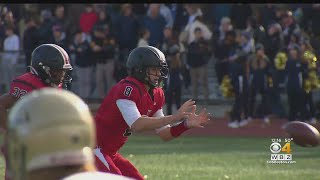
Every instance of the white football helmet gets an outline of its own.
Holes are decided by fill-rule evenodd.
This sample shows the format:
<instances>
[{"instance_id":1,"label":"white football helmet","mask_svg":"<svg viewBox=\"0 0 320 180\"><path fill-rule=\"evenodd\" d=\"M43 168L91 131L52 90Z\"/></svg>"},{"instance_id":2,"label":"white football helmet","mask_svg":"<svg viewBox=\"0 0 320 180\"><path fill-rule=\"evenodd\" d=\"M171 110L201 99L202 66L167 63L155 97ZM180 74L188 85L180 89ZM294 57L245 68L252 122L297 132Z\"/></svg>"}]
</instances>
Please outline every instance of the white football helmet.
<instances>
[{"instance_id":1,"label":"white football helmet","mask_svg":"<svg viewBox=\"0 0 320 180\"><path fill-rule=\"evenodd\" d=\"M44 89L34 91L27 95L17 102L11 110L9 115L8 130L8 174L11 179L24 179L27 172L43 168L71 165L81 165L94 161L92 150L95 144L95 131L94 122L90 111L87 105L77 96L69 91L53 88L42 88Z\"/></svg>"},{"instance_id":2,"label":"white football helmet","mask_svg":"<svg viewBox=\"0 0 320 180\"><path fill-rule=\"evenodd\" d=\"M62 180L66 180L99 180L134 180L134 179L127 177L119 175L109 173L101 172L95 171L97 172L84 172L75 174L67 177Z\"/></svg>"}]
</instances>

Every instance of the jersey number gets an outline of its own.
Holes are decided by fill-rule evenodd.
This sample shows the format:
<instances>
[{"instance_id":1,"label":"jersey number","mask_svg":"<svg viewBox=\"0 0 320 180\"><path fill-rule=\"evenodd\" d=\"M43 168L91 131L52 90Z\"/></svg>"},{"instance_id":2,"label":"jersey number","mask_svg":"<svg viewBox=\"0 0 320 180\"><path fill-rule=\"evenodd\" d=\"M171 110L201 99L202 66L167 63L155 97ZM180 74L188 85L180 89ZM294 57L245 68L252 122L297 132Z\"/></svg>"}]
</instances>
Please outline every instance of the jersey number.
<instances>
[{"instance_id":1,"label":"jersey number","mask_svg":"<svg viewBox=\"0 0 320 180\"><path fill-rule=\"evenodd\" d=\"M11 94L14 96L18 98L19 98L27 94L27 91L19 88L18 87L14 87L14 92Z\"/></svg>"},{"instance_id":2,"label":"jersey number","mask_svg":"<svg viewBox=\"0 0 320 180\"><path fill-rule=\"evenodd\" d=\"M128 97L130 96L133 89L131 86L126 86L125 90L124 91L124 95Z\"/></svg>"}]
</instances>

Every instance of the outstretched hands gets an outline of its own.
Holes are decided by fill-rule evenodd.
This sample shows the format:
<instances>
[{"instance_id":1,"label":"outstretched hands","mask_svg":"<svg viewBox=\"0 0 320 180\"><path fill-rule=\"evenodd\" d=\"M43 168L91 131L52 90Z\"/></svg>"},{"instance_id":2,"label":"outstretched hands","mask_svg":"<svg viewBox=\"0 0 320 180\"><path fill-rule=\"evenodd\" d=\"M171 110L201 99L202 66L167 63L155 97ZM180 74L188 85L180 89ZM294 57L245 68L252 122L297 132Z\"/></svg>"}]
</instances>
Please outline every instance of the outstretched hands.
<instances>
[{"instance_id":1,"label":"outstretched hands","mask_svg":"<svg viewBox=\"0 0 320 180\"><path fill-rule=\"evenodd\" d=\"M205 108L198 114L196 114L196 108L195 101L191 100L186 101L178 110L174 116L175 116L175 119L179 121L183 119L186 119L186 124L188 128L192 128L199 127L203 128L203 124L204 126L210 120L209 118L210 112L209 114Z\"/></svg>"},{"instance_id":2,"label":"outstretched hands","mask_svg":"<svg viewBox=\"0 0 320 180\"><path fill-rule=\"evenodd\" d=\"M187 101L177 110L177 112L173 115L175 116L175 120L178 121L182 120L180 119L185 119L189 117L192 113L191 114L190 109L194 106L195 101L192 101L191 99Z\"/></svg>"},{"instance_id":3,"label":"outstretched hands","mask_svg":"<svg viewBox=\"0 0 320 180\"><path fill-rule=\"evenodd\" d=\"M199 114L197 116L196 111L196 106L195 104L192 108L191 112L192 114L187 118L186 122L186 126L189 128L196 128L198 127L203 128L205 124L209 122L210 118L209 117L210 113L207 112L206 108L203 108Z\"/></svg>"}]
</instances>

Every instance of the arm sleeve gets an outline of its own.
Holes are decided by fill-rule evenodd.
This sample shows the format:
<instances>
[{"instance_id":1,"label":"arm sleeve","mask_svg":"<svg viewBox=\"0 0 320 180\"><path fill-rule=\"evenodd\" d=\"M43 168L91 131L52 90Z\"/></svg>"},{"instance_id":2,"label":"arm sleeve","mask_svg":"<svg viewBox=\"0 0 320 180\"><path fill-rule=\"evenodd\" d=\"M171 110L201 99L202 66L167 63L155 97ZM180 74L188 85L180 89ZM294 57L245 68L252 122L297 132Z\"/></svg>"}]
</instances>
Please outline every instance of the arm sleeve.
<instances>
[{"instance_id":1,"label":"arm sleeve","mask_svg":"<svg viewBox=\"0 0 320 180\"><path fill-rule=\"evenodd\" d=\"M31 87L27 87L19 83L13 82L12 82L10 86L10 89L9 94L17 98L19 98L25 95L29 92L33 90L29 88Z\"/></svg>"},{"instance_id":2,"label":"arm sleeve","mask_svg":"<svg viewBox=\"0 0 320 180\"><path fill-rule=\"evenodd\" d=\"M124 119L129 127L131 128L132 124L139 118L141 117L141 115L137 107L135 102L127 99L118 99L116 102L117 106L119 109Z\"/></svg>"}]
</instances>

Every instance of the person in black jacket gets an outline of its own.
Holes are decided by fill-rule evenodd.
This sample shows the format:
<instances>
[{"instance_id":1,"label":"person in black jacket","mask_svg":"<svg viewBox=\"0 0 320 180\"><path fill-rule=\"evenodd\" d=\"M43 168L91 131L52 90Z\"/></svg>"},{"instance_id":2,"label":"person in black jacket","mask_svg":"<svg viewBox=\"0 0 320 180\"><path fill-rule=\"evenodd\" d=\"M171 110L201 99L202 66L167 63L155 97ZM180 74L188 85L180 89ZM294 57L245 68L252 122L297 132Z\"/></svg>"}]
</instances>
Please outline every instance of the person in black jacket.
<instances>
[{"instance_id":1,"label":"person in black jacket","mask_svg":"<svg viewBox=\"0 0 320 180\"><path fill-rule=\"evenodd\" d=\"M39 31L40 40L40 44L49 43L51 43L53 38L52 28L53 26L52 15L51 11L46 9L46 10L41 11L41 15L40 19L41 23L40 22L38 33Z\"/></svg>"},{"instance_id":2,"label":"person in black jacket","mask_svg":"<svg viewBox=\"0 0 320 180\"><path fill-rule=\"evenodd\" d=\"M304 105L304 98L303 78L304 68L301 63L300 54L300 50L298 45L296 45L289 49L289 58L286 64L285 70L286 74L287 81L286 85L288 98L289 108L289 113L288 120L290 121L294 121L299 119L303 121L305 120L306 114L306 109ZM300 113L300 117L298 116Z\"/></svg>"},{"instance_id":3,"label":"person in black jacket","mask_svg":"<svg viewBox=\"0 0 320 180\"><path fill-rule=\"evenodd\" d=\"M235 45L230 49L230 53L228 58L229 64L228 70L235 96L234 104L233 105L231 115L231 120L228 125L228 127L233 128L238 128L244 126L248 123L247 118L248 120L248 83L247 70L248 72L247 64L248 56L250 53L250 48L247 48L244 38L245 34L243 34L242 42Z\"/></svg>"},{"instance_id":4,"label":"person in black jacket","mask_svg":"<svg viewBox=\"0 0 320 180\"><path fill-rule=\"evenodd\" d=\"M26 30L24 31L23 38L23 48L25 53L26 59L25 57L26 68L27 66L26 72L28 72L31 61L31 57L32 51L39 45L40 38L38 34L38 28L33 17L29 17L25 19L26 26Z\"/></svg>"},{"instance_id":5,"label":"person in black jacket","mask_svg":"<svg viewBox=\"0 0 320 180\"><path fill-rule=\"evenodd\" d=\"M71 54L72 52L75 56L75 61L76 71L79 87L80 87L78 92L79 96L85 100L90 96L91 85L92 67L94 63L90 57L91 53L90 45L81 31L77 31L74 36L74 42L70 45L69 49Z\"/></svg>"},{"instance_id":6,"label":"person in black jacket","mask_svg":"<svg viewBox=\"0 0 320 180\"><path fill-rule=\"evenodd\" d=\"M115 57L117 49L117 46L115 38L112 34L109 33L109 30L105 31L106 30L102 27L98 26L94 28L94 32L91 44L92 51L93 51L96 62L96 86L98 90L99 96L102 99L111 88L114 83L114 74L113 74ZM107 88L104 87L107 86Z\"/></svg>"},{"instance_id":7,"label":"person in black jacket","mask_svg":"<svg viewBox=\"0 0 320 180\"><path fill-rule=\"evenodd\" d=\"M172 44L167 51L167 57L169 68L169 72L170 72L169 76L165 85L166 93L167 110L167 114L172 114L172 106L174 100L176 107L176 109L179 109L181 105L181 95L183 82L182 69L182 65L180 53L180 48L178 44Z\"/></svg>"},{"instance_id":8,"label":"person in black jacket","mask_svg":"<svg viewBox=\"0 0 320 180\"><path fill-rule=\"evenodd\" d=\"M204 40L203 35L201 28L195 28L194 32L195 34L195 41L191 42L188 47L187 59L187 63L190 67L191 82L192 90L192 96L194 100L198 99L198 81L200 80L204 90L204 100L207 101L209 100L208 78L207 67L207 66L210 56L209 58L210 54L208 42Z\"/></svg>"},{"instance_id":9,"label":"person in black jacket","mask_svg":"<svg viewBox=\"0 0 320 180\"><path fill-rule=\"evenodd\" d=\"M228 31L225 36L222 43L217 45L216 49L215 50L215 55L217 59L215 66L215 69L219 85L221 85L223 77L228 74L229 61L228 60L231 50L236 46L235 37L236 35L234 31Z\"/></svg>"},{"instance_id":10,"label":"person in black jacket","mask_svg":"<svg viewBox=\"0 0 320 180\"><path fill-rule=\"evenodd\" d=\"M262 98L261 107L261 114L260 114L264 120L265 124L270 122L268 115L270 112L269 107L270 109L270 105L268 97L268 90L271 85L269 78L271 78L270 66L270 62L268 57L266 56L264 52L264 48L262 44L257 44L256 47L256 53L251 56L249 60L249 94L249 117L253 117L256 108L255 107L256 96L257 94L261 94Z\"/></svg>"},{"instance_id":11,"label":"person in black jacket","mask_svg":"<svg viewBox=\"0 0 320 180\"><path fill-rule=\"evenodd\" d=\"M267 30L266 38L264 44L265 47L264 47L266 55L268 56L271 61L271 62L273 66L273 60L278 52L284 47L283 38L282 32L281 25L277 23L270 24Z\"/></svg>"}]
</instances>

